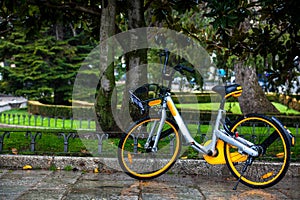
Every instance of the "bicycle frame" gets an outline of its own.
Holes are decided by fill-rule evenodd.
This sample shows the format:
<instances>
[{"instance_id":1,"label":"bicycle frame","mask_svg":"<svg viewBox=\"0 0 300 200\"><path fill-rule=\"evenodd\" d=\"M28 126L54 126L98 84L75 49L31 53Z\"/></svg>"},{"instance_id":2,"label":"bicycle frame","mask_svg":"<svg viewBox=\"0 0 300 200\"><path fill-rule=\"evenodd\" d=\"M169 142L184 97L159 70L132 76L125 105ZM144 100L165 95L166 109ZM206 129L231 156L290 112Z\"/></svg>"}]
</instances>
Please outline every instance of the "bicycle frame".
<instances>
[{"instance_id":1,"label":"bicycle frame","mask_svg":"<svg viewBox=\"0 0 300 200\"><path fill-rule=\"evenodd\" d=\"M201 145L193 138L187 126L184 122L173 101L171 94L172 78L176 71L183 75L187 72L192 73L196 73L193 68L179 64L173 67L173 71L166 70L169 54L167 49L159 57L165 56L164 65L162 72L162 85L155 84L155 90L150 84L146 84L133 91L129 91L130 95L131 103L137 106L142 114L147 114L146 118L140 120L133 124L129 130L119 143L118 159L121 167L129 176L141 180L155 178L168 171L174 164L181 152L180 146L183 136L187 144L202 154L206 162L213 165L226 164L234 176L238 179L236 184L233 189L236 190L239 182L254 188L264 188L272 186L282 179L287 171L290 161L290 147L295 145L295 138L286 128L281 122L274 117L269 117L259 114L248 114L243 117L239 118L233 123L224 118L226 111L224 110L226 99L230 97L239 97L243 90L242 86L238 84L225 86L217 85L211 89L222 97L213 128L210 140ZM158 112L159 116L151 117L150 107L156 106L160 107ZM250 171L257 170L257 173L245 173L257 158L259 164ZM272 168L265 167L264 164L269 165L270 159L277 163ZM248 123L257 125L258 128L257 133ZM150 94L152 98L148 99L149 91L154 91L155 95ZM168 82L168 86L164 88L164 81ZM240 137L238 132L241 132L245 137ZM171 113L173 120L169 119ZM155 107L152 111L158 111ZM164 151L162 147L167 147ZM248 127L250 130L246 131Z\"/></svg>"},{"instance_id":2,"label":"bicycle frame","mask_svg":"<svg viewBox=\"0 0 300 200\"><path fill-rule=\"evenodd\" d=\"M259 154L257 150L251 148L254 144L240 137L234 137L229 134L224 130L220 129L221 122L222 120L222 116L225 112L225 110L219 109L213 131L211 141L208 145L204 146L198 143L191 135L188 129L178 111L169 93L167 93L163 100L161 114L161 118L158 130L157 131L157 136L154 143L153 149L155 150L157 147L158 141L160 137L161 132L167 116L166 112L166 108L168 108L177 123L182 134L189 145L199 152L206 154L210 156L214 155L216 152L216 146L218 139L220 139L232 145L237 147L240 151L252 156L258 156ZM148 139L149 141L152 136L151 133Z\"/></svg>"}]
</instances>

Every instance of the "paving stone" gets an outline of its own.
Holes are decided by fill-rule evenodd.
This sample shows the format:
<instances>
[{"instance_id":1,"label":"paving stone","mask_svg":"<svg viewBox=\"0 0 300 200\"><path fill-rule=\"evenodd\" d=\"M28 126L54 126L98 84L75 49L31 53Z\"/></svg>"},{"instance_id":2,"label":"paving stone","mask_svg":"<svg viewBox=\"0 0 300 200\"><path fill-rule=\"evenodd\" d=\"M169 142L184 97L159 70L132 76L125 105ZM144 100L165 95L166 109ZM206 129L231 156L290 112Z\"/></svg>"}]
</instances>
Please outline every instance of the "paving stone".
<instances>
[{"instance_id":1,"label":"paving stone","mask_svg":"<svg viewBox=\"0 0 300 200\"><path fill-rule=\"evenodd\" d=\"M260 190L250 188L240 183L236 191L233 190L236 180L230 176L223 176L217 175L213 176L193 175L167 173L155 179L147 181L139 181L132 178L121 172L116 172L96 173L81 171L70 171L60 170L56 171L44 170L14 170L0 169L0 200L30 200L34 199L41 200L55 199L68 200L85 199L90 200L94 199L109 200L129 200L142 200L169 199L174 200L182 199L186 200L193 199L231 199L235 200L278 199L300 199L300 192L299 188L300 182L300 177L285 177L279 183L272 187Z\"/></svg>"}]
</instances>

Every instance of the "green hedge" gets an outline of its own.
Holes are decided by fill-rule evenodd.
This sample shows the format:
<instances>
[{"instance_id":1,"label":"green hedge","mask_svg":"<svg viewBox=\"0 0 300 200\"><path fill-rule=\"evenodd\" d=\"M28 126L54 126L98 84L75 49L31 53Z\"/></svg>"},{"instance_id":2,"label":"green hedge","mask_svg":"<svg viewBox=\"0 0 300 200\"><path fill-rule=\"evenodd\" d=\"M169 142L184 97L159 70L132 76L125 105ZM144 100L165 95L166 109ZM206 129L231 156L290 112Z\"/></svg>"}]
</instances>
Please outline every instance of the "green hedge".
<instances>
[{"instance_id":1,"label":"green hedge","mask_svg":"<svg viewBox=\"0 0 300 200\"><path fill-rule=\"evenodd\" d=\"M71 106L53 105L43 104L37 101L28 101L28 112L34 115L38 115L50 117L66 118L67 119L74 118L73 114L74 110L78 116L75 117L78 118L83 119L87 119L91 118L91 113L93 113L93 106Z\"/></svg>"},{"instance_id":2,"label":"green hedge","mask_svg":"<svg viewBox=\"0 0 300 200\"><path fill-rule=\"evenodd\" d=\"M177 93L172 93L172 97L174 102L177 103L181 102L182 103L197 103L195 102L197 99L198 103L209 103L213 101L211 100L221 99L220 95L219 95L215 93L194 93L194 94L182 92L175 92ZM279 95L275 94L266 94L267 98L272 102L279 102ZM236 98L230 98L225 101L229 102L238 102L238 99Z\"/></svg>"},{"instance_id":3,"label":"green hedge","mask_svg":"<svg viewBox=\"0 0 300 200\"><path fill-rule=\"evenodd\" d=\"M217 112L215 111L201 111L198 113L194 113L196 112L185 110L187 111L182 111L181 114L184 119L185 120L189 121L193 121L197 122L199 121L202 123L208 123L212 120L213 121L215 121L214 117L215 118L217 114ZM290 125L296 123L300 121L300 116L298 115L293 115L279 114L275 114L269 113L271 114L265 114L268 116L273 116L279 119L282 123L286 125ZM242 114L226 113L226 117L230 117L229 118L232 122L243 116Z\"/></svg>"},{"instance_id":4,"label":"green hedge","mask_svg":"<svg viewBox=\"0 0 300 200\"><path fill-rule=\"evenodd\" d=\"M74 118L73 113L75 110L76 115L80 114L80 116L76 116L77 118L84 119L91 119L91 113L94 113L93 109L94 109L93 105L89 103L78 101L72 103L76 106L71 106L53 105L43 104L37 101L28 101L28 112L35 115L40 115L49 117L70 118ZM193 94L189 93L179 92L174 94L173 92L172 97L175 103L208 103L220 99L219 95L214 93L197 93ZM288 106L296 110L300 110L300 101L296 101L296 97L291 98L286 96L273 94L267 94L268 99L273 102L278 102ZM239 100L236 98L231 98L226 101L229 102L234 102Z\"/></svg>"},{"instance_id":5,"label":"green hedge","mask_svg":"<svg viewBox=\"0 0 300 200\"><path fill-rule=\"evenodd\" d=\"M294 95L289 96L287 95L281 94L278 99L279 103L281 103L292 109L299 111L300 111L300 100L299 96Z\"/></svg>"}]
</instances>

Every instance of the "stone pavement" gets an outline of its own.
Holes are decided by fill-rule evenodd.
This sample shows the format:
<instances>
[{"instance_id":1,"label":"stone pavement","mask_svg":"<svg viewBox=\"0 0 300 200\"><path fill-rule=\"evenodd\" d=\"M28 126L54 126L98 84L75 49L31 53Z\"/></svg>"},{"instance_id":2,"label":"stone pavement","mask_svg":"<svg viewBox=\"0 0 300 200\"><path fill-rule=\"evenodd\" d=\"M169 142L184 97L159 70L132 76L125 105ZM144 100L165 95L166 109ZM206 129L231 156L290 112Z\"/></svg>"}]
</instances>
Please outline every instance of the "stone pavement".
<instances>
[{"instance_id":1,"label":"stone pavement","mask_svg":"<svg viewBox=\"0 0 300 200\"><path fill-rule=\"evenodd\" d=\"M7 200L15 199L22 200L32 200L65 199L69 200L76 199L85 200L92 199L96 200L99 199L108 200L112 199L141 200L186 199L184 200L193 199L234 199L238 200L249 199L300 199L300 193L299 189L300 181L300 177L286 177L275 186L263 190L253 189L240 184L236 192L232 189L236 181L228 176L216 176L165 174L160 177L150 181L138 181L121 172L115 172L113 173L109 171L98 173L79 171L73 171L59 170L55 171L47 170L18 170L0 169L0 200Z\"/></svg>"}]
</instances>

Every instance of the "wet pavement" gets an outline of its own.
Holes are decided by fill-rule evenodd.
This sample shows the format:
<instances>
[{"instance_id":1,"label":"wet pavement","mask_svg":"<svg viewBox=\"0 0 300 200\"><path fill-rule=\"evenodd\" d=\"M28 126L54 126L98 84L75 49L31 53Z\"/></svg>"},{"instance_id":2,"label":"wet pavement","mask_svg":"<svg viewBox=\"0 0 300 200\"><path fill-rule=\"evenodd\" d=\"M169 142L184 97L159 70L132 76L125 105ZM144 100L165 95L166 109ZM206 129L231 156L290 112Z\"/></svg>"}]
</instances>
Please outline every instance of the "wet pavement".
<instances>
[{"instance_id":1,"label":"wet pavement","mask_svg":"<svg viewBox=\"0 0 300 200\"><path fill-rule=\"evenodd\" d=\"M138 181L121 172L114 172L98 173L78 171L73 171L59 170L55 171L45 170L16 170L0 169L0 199L6 200L15 199L21 200L48 199L74 199L93 200L101 199L105 200L116 199L136 200L175 199L240 199L300 199L300 177L290 178L292 177L286 177L276 185L270 188L264 189L252 189L240 184L236 192L232 189L236 182L233 178L224 176L220 177L215 176L191 175L164 174L160 177L150 181Z\"/></svg>"}]
</instances>

